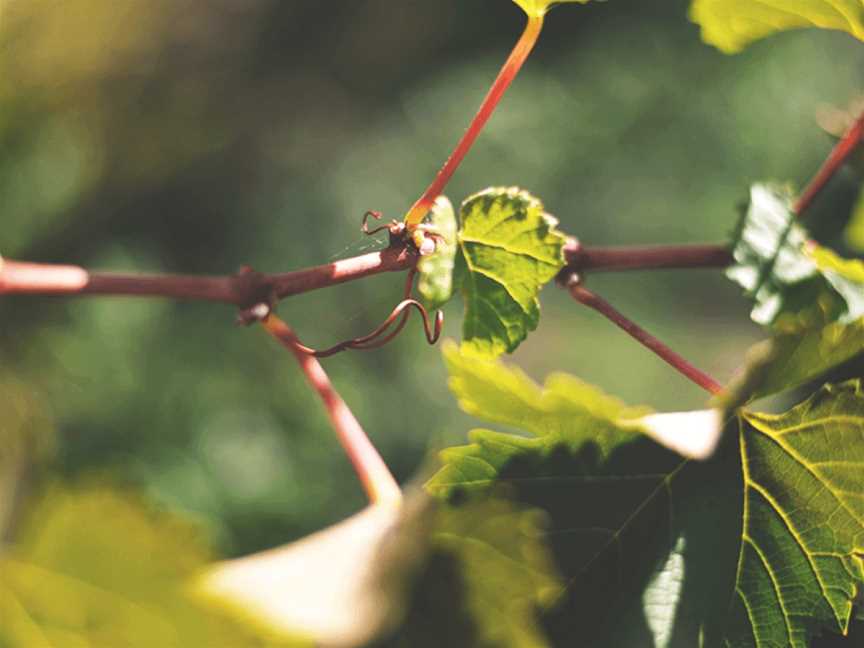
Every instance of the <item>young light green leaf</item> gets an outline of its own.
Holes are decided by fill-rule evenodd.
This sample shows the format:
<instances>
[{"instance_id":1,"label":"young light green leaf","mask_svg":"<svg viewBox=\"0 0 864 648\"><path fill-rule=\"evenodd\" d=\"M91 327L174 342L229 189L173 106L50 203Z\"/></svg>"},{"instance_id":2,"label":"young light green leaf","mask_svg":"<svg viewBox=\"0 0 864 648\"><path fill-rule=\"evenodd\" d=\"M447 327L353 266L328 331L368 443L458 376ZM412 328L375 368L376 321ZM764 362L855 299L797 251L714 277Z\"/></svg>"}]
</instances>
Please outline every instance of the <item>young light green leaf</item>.
<instances>
[{"instance_id":1,"label":"young light green leaf","mask_svg":"<svg viewBox=\"0 0 864 648\"><path fill-rule=\"evenodd\" d=\"M28 517L15 544L0 557L0 645L10 648L49 648L55 646L123 646L131 648L206 646L233 648L307 646L311 643L295 639L271 640L251 626L231 620L222 609L200 604L187 590L187 583L210 557L198 531L177 517L148 508L142 500L101 487L50 489Z\"/></svg>"},{"instance_id":2,"label":"young light green leaf","mask_svg":"<svg viewBox=\"0 0 864 648\"><path fill-rule=\"evenodd\" d=\"M449 385L464 411L484 420L516 428L539 438L544 437L577 445L590 441L596 443L602 455L622 442L644 435L685 456L700 459L708 458L716 445L723 427L723 413L718 410L666 413L655 413L648 407L631 407L593 386L565 373L551 374L542 389L515 366L507 366L496 360L477 358L463 352L451 343L445 343L443 351L450 375Z\"/></svg>"},{"instance_id":3,"label":"young light green leaf","mask_svg":"<svg viewBox=\"0 0 864 648\"><path fill-rule=\"evenodd\" d=\"M563 249L566 237L556 230L557 221L544 212L542 203L527 192L514 188L491 188L468 198L461 207L461 228L458 238L465 274L462 285L466 308L463 329L463 345L476 353L491 356L514 351L539 322L540 310L538 293L564 266Z\"/></svg>"},{"instance_id":4,"label":"young light green leaf","mask_svg":"<svg viewBox=\"0 0 864 648\"><path fill-rule=\"evenodd\" d=\"M577 2L582 4L586 4L591 0L512 0L531 18L540 17L544 16L553 5Z\"/></svg>"},{"instance_id":5,"label":"young light green leaf","mask_svg":"<svg viewBox=\"0 0 864 648\"><path fill-rule=\"evenodd\" d=\"M858 380L836 386L827 386L804 403L782 415L744 414L740 439L744 481L744 522L733 604L726 639L731 648L772 645L809 648L811 639L823 630L846 633L856 594L864 584L864 399Z\"/></svg>"},{"instance_id":6,"label":"young light green leaf","mask_svg":"<svg viewBox=\"0 0 864 648\"><path fill-rule=\"evenodd\" d=\"M752 42L779 32L797 28L814 27L844 31L864 41L864 3L860 0L761 0L757 3L750 0L693 0L690 10L690 18L701 26L703 40L729 54L738 53Z\"/></svg>"},{"instance_id":7,"label":"young light green leaf","mask_svg":"<svg viewBox=\"0 0 864 648\"><path fill-rule=\"evenodd\" d=\"M756 302L750 317L757 323L783 329L800 329L836 320L847 324L864 316L864 266L860 262L844 260L809 240L806 230L797 222L791 208L792 196L788 189L776 185L758 184L751 188L749 204L736 232L733 242L734 265L727 270L727 277L742 286Z\"/></svg>"},{"instance_id":8,"label":"young light green leaf","mask_svg":"<svg viewBox=\"0 0 864 648\"><path fill-rule=\"evenodd\" d=\"M418 283L418 290L430 308L438 308L451 299L453 291L453 277L457 247L456 243L457 223L455 212L451 203L445 196L439 196L430 212L429 222L438 236L435 253L421 257L417 266L419 274Z\"/></svg>"}]
</instances>

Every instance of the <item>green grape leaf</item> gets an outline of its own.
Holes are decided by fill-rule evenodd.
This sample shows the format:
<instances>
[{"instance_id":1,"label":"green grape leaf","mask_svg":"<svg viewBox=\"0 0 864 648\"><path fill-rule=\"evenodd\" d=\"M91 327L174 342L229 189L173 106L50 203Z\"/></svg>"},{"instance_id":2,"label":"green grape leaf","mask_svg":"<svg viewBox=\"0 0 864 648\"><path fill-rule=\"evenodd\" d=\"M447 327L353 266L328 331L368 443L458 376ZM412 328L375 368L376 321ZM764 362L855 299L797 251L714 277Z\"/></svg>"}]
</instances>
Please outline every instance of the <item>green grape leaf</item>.
<instances>
[{"instance_id":1,"label":"green grape leaf","mask_svg":"<svg viewBox=\"0 0 864 648\"><path fill-rule=\"evenodd\" d=\"M403 507L373 506L343 522L290 545L218 565L199 580L199 591L242 612L278 633L301 626L326 645L366 645L377 638L375 645L411 646L472 645L530 648L546 645L533 610L561 590L540 534L542 519L537 512L521 509L507 502L491 500L456 510L441 509L422 493L414 493Z\"/></svg>"},{"instance_id":2,"label":"green grape leaf","mask_svg":"<svg viewBox=\"0 0 864 648\"><path fill-rule=\"evenodd\" d=\"M690 19L701 26L703 41L729 54L738 53L752 42L782 31L810 27L845 31L860 40L864 40L864 3L860 0L761 0L757 3L750 0L693 0L690 9Z\"/></svg>"},{"instance_id":3,"label":"green grape leaf","mask_svg":"<svg viewBox=\"0 0 864 648\"><path fill-rule=\"evenodd\" d=\"M734 264L727 269L727 277L744 288L756 303L750 317L757 323L785 330L804 328L834 320L848 324L864 316L864 264L858 261L845 260L809 240L806 230L797 222L791 208L792 195L787 189L775 185L757 184L751 188L749 205L736 231L733 242Z\"/></svg>"},{"instance_id":4,"label":"green grape leaf","mask_svg":"<svg viewBox=\"0 0 864 648\"><path fill-rule=\"evenodd\" d=\"M752 399L757 399L797 387L864 352L864 317L849 324L836 322L788 333L779 332L769 339L759 343L748 351L745 365L725 390L721 400L728 407L734 407Z\"/></svg>"},{"instance_id":5,"label":"green grape leaf","mask_svg":"<svg viewBox=\"0 0 864 648\"><path fill-rule=\"evenodd\" d=\"M743 418L740 439L744 481L744 522L735 591L727 635L728 646L789 646L793 648L809 648L809 640L825 629L839 634L847 631L856 594L864 585L864 397L858 380L835 386L826 386L804 403L781 415L746 413Z\"/></svg>"},{"instance_id":6,"label":"green grape leaf","mask_svg":"<svg viewBox=\"0 0 864 648\"><path fill-rule=\"evenodd\" d=\"M530 17L543 17L553 5L577 2L582 4L586 4L591 0L512 0Z\"/></svg>"},{"instance_id":7,"label":"green grape leaf","mask_svg":"<svg viewBox=\"0 0 864 648\"><path fill-rule=\"evenodd\" d=\"M418 263L418 291L431 308L438 308L451 299L453 291L453 277L456 253L457 220L453 206L445 196L438 196L430 212L429 222L438 236L435 253L421 257Z\"/></svg>"},{"instance_id":8,"label":"green grape leaf","mask_svg":"<svg viewBox=\"0 0 864 648\"><path fill-rule=\"evenodd\" d=\"M470 432L471 445L443 450L441 470L427 483L427 490L455 507L491 496L508 497L522 505L542 509L549 517L548 537L555 559L568 583L566 593L544 611L544 624L555 645L570 646L575 635L586 645L671 645L656 641L664 636L672 641L670 623L686 605L694 608L693 617L708 617L716 582L734 571L736 528L735 462L728 471L728 455L705 463L684 460L654 443L630 423L651 416L645 408L630 408L577 379L560 374L550 377L541 389L516 368L462 354L452 345L444 352L451 375L451 388L465 411L488 421L516 428L520 434L477 430ZM687 587L671 592L675 576L665 572L679 568L684 555L688 561L698 556L701 568L688 567ZM688 630L686 646L697 645L701 621ZM654 588L653 600L632 595L648 583ZM712 571L725 549L725 570ZM682 431L698 437L700 429L695 425ZM692 583L703 583L705 588L693 593ZM725 520L722 534L714 525ZM728 504L732 513L718 514ZM701 574L691 583L690 574ZM686 548L680 539L686 534Z\"/></svg>"},{"instance_id":9,"label":"green grape leaf","mask_svg":"<svg viewBox=\"0 0 864 648\"><path fill-rule=\"evenodd\" d=\"M203 604L187 591L187 582L209 561L210 553L199 534L191 525L172 515L151 509L141 499L99 486L50 489L30 513L14 545L0 556L0 619L0 645L10 648L50 648L54 646L123 646L129 648L207 646L231 648L311 645L299 640L271 640L250 625L234 621L221 609Z\"/></svg>"},{"instance_id":10,"label":"green grape leaf","mask_svg":"<svg viewBox=\"0 0 864 648\"><path fill-rule=\"evenodd\" d=\"M514 188L491 188L470 197L461 206L461 228L458 237L463 267L462 289L465 301L465 315L463 327L463 344L478 354L494 356L513 351L539 323L540 309L538 295L541 288L555 277L564 265L563 249L566 239L556 228L557 221L544 212L542 203L527 192Z\"/></svg>"}]
</instances>

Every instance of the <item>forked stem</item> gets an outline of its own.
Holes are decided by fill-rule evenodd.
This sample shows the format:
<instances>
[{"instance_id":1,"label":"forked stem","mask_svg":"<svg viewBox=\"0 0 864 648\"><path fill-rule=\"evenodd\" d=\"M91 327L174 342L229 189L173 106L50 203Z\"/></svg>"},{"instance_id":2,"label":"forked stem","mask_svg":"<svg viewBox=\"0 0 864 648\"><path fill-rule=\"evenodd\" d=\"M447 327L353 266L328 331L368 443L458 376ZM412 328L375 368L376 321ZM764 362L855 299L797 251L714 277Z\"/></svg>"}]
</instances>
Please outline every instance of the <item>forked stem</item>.
<instances>
[{"instance_id":1,"label":"forked stem","mask_svg":"<svg viewBox=\"0 0 864 648\"><path fill-rule=\"evenodd\" d=\"M371 503L376 504L398 504L401 500L401 490L382 458L347 405L332 385L325 371L316 358L301 349L296 336L291 328L279 318L271 314L262 322L267 332L293 353L309 383L317 391L323 402L335 431L365 490Z\"/></svg>"},{"instance_id":2,"label":"forked stem","mask_svg":"<svg viewBox=\"0 0 864 648\"><path fill-rule=\"evenodd\" d=\"M495 80L474 118L453 151L428 188L415 203L406 215L405 222L410 226L416 226L422 221L446 186L474 143L496 108L498 104L536 44L543 27L543 15L529 17L525 30Z\"/></svg>"},{"instance_id":3,"label":"forked stem","mask_svg":"<svg viewBox=\"0 0 864 648\"><path fill-rule=\"evenodd\" d=\"M712 394L719 394L723 389L719 383L705 373L695 367L677 353L622 314L603 298L583 286L576 276L572 275L565 281L565 285L573 298L580 303L593 309L608 319L662 359L679 372L693 382Z\"/></svg>"}]
</instances>

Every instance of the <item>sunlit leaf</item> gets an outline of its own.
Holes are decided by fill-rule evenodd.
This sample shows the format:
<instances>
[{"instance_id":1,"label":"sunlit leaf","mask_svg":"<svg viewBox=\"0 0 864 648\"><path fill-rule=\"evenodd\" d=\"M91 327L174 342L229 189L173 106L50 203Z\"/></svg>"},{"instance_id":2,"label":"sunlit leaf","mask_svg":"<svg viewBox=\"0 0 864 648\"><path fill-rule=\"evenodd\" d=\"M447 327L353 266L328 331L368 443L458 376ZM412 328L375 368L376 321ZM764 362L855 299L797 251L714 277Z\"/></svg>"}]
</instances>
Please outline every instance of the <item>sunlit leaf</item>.
<instances>
[{"instance_id":1,"label":"sunlit leaf","mask_svg":"<svg viewBox=\"0 0 864 648\"><path fill-rule=\"evenodd\" d=\"M781 31L809 27L844 31L864 41L864 3L860 0L761 0L757 2L750 0L693 0L690 11L691 19L702 27L702 40L730 54L739 52L752 42Z\"/></svg>"},{"instance_id":2,"label":"sunlit leaf","mask_svg":"<svg viewBox=\"0 0 864 648\"><path fill-rule=\"evenodd\" d=\"M745 289L756 303L750 317L758 323L782 329L800 329L834 320L848 324L864 316L864 265L857 261L846 260L809 240L806 230L797 222L791 208L792 195L788 189L776 185L757 184L751 188L749 204L736 233L733 243L734 265L727 270L727 276Z\"/></svg>"},{"instance_id":3,"label":"sunlit leaf","mask_svg":"<svg viewBox=\"0 0 864 648\"><path fill-rule=\"evenodd\" d=\"M309 645L298 641L270 641L255 628L230 621L221 609L204 606L187 592L187 583L210 557L199 533L192 526L171 515L153 510L141 500L99 487L67 489L52 488L29 515L14 545L0 557L0 619L0 645L11 648L36 648L62 646L126 647L133 648L207 646L231 648Z\"/></svg>"},{"instance_id":4,"label":"sunlit leaf","mask_svg":"<svg viewBox=\"0 0 864 648\"><path fill-rule=\"evenodd\" d=\"M585 4L591 0L514 0L515 3L522 8L529 17L536 17L545 15L551 7L558 4L578 2L578 3Z\"/></svg>"},{"instance_id":5,"label":"sunlit leaf","mask_svg":"<svg viewBox=\"0 0 864 648\"><path fill-rule=\"evenodd\" d=\"M858 380L833 387L827 386L804 403L782 415L745 414L741 432L741 452L744 469L744 526L727 644L733 648L771 645L809 648L811 639L823 630L846 633L857 591L864 586L864 398Z\"/></svg>"},{"instance_id":6,"label":"sunlit leaf","mask_svg":"<svg viewBox=\"0 0 864 648\"><path fill-rule=\"evenodd\" d=\"M527 192L514 188L492 188L468 198L461 207L461 228L458 239L465 270L462 286L466 306L463 328L463 344L473 351L487 355L497 355L515 350L531 330L536 329L540 315L538 293L545 284L552 280L564 265L563 248L566 238L555 229L558 221L544 212L542 203Z\"/></svg>"},{"instance_id":7,"label":"sunlit leaf","mask_svg":"<svg viewBox=\"0 0 864 648\"><path fill-rule=\"evenodd\" d=\"M421 257L417 266L419 274L418 281L418 291L431 308L438 308L451 298L453 291L453 277L456 252L457 220L452 204L445 196L439 196L430 212L429 223L440 238L437 241L435 252L430 255Z\"/></svg>"}]
</instances>

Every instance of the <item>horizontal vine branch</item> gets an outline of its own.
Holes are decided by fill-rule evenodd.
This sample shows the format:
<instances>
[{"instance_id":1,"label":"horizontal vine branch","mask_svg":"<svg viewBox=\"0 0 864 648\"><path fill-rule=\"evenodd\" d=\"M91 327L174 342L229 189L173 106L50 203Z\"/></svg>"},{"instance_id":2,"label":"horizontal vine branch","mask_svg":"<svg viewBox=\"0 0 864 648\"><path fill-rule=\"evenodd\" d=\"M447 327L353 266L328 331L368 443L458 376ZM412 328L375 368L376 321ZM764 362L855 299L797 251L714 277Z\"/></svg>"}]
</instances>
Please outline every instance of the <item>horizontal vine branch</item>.
<instances>
[{"instance_id":1,"label":"horizontal vine branch","mask_svg":"<svg viewBox=\"0 0 864 648\"><path fill-rule=\"evenodd\" d=\"M393 245L384 250L294 272L268 275L245 269L231 276L147 275L91 272L80 267L68 265L39 264L0 259L0 294L86 295L141 296L219 302L245 307L359 279L381 273L404 271L415 266L418 254L408 245Z\"/></svg>"},{"instance_id":2,"label":"horizontal vine branch","mask_svg":"<svg viewBox=\"0 0 864 648\"><path fill-rule=\"evenodd\" d=\"M151 275L92 272L77 266L33 263L0 259L0 295L12 294L84 296L90 295L159 297L227 303L244 308L263 301L275 300L384 273L405 271L415 267L419 255L410 244L396 242L384 250L298 271L276 274L263 274L247 269L230 276ZM719 245L633 246L585 248L573 239L564 249L569 269L576 272L587 272L690 268L724 267L731 262L731 255L726 247Z\"/></svg>"}]
</instances>

